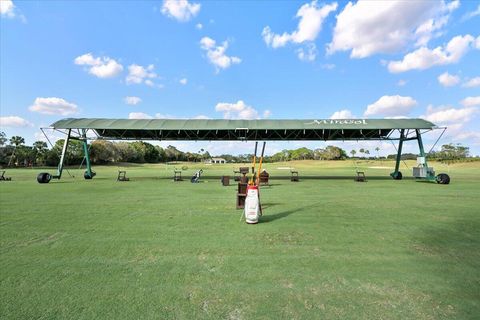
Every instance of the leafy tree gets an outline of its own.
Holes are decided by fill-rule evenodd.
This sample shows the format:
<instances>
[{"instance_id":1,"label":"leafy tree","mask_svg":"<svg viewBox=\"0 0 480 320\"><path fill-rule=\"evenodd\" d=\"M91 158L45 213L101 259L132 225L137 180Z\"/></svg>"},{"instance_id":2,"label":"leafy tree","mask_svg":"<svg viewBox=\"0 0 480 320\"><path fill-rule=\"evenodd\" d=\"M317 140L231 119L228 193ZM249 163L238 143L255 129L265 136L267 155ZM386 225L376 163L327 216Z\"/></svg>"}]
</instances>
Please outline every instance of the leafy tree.
<instances>
[{"instance_id":1,"label":"leafy tree","mask_svg":"<svg viewBox=\"0 0 480 320\"><path fill-rule=\"evenodd\" d=\"M469 155L469 147L464 146L460 144L451 144L453 143L442 145L441 150L432 156L442 161L453 161L463 159L468 157Z\"/></svg>"},{"instance_id":2,"label":"leafy tree","mask_svg":"<svg viewBox=\"0 0 480 320\"><path fill-rule=\"evenodd\" d=\"M7 146L0 147L0 165L5 166L9 164L10 163L10 159L13 153L14 147L10 145L5 145Z\"/></svg>"},{"instance_id":3,"label":"leafy tree","mask_svg":"<svg viewBox=\"0 0 480 320\"><path fill-rule=\"evenodd\" d=\"M139 163L144 163L145 161L146 146L141 142L138 141L130 143L130 144L134 151L133 155L135 156L129 160L132 162Z\"/></svg>"},{"instance_id":4,"label":"leafy tree","mask_svg":"<svg viewBox=\"0 0 480 320\"><path fill-rule=\"evenodd\" d=\"M1 131L0 132L0 147L6 146L5 145L6 141L8 140L5 133Z\"/></svg>"},{"instance_id":5,"label":"leafy tree","mask_svg":"<svg viewBox=\"0 0 480 320\"><path fill-rule=\"evenodd\" d=\"M167 161L177 161L182 160L183 156L183 152L180 151L175 147L171 145L170 145L165 149L166 157Z\"/></svg>"},{"instance_id":6,"label":"leafy tree","mask_svg":"<svg viewBox=\"0 0 480 320\"><path fill-rule=\"evenodd\" d=\"M301 160L312 159L314 158L313 151L305 147L300 148L296 149L290 151L290 159L293 160Z\"/></svg>"},{"instance_id":7,"label":"leafy tree","mask_svg":"<svg viewBox=\"0 0 480 320\"><path fill-rule=\"evenodd\" d=\"M74 140L70 140L68 145L66 157L66 164L72 165L81 163L84 157L83 145L83 141ZM59 160L63 147L65 140L61 139L57 141L52 149L52 152L57 155ZM54 155L47 155L52 160L56 158ZM58 164L58 160L57 162L56 164Z\"/></svg>"},{"instance_id":8,"label":"leafy tree","mask_svg":"<svg viewBox=\"0 0 480 320\"><path fill-rule=\"evenodd\" d=\"M89 150L90 157L93 163L105 163L119 161L120 157L116 144L112 142L103 140L96 140L91 143Z\"/></svg>"},{"instance_id":9,"label":"leafy tree","mask_svg":"<svg viewBox=\"0 0 480 320\"><path fill-rule=\"evenodd\" d=\"M380 148L377 146L375 149L375 150L377 153L377 158L379 158L379 154Z\"/></svg>"},{"instance_id":10,"label":"leafy tree","mask_svg":"<svg viewBox=\"0 0 480 320\"><path fill-rule=\"evenodd\" d=\"M355 151L357 150L352 149L350 152L350 153L352 156L353 158L357 152Z\"/></svg>"},{"instance_id":11,"label":"leafy tree","mask_svg":"<svg viewBox=\"0 0 480 320\"><path fill-rule=\"evenodd\" d=\"M118 161L125 162L133 162L136 158L136 149L130 144L132 143L124 142L118 142L120 143L116 143L116 147L118 154Z\"/></svg>"},{"instance_id":12,"label":"leafy tree","mask_svg":"<svg viewBox=\"0 0 480 320\"><path fill-rule=\"evenodd\" d=\"M158 162L159 158L159 154L158 149L156 149L152 144L145 142L141 142L144 144L145 148L145 153L144 157L145 161L150 163L154 163Z\"/></svg>"},{"instance_id":13,"label":"leafy tree","mask_svg":"<svg viewBox=\"0 0 480 320\"><path fill-rule=\"evenodd\" d=\"M32 165L35 161L35 152L33 148L33 147L22 145L20 145L16 147L15 154L15 164L18 166L28 166Z\"/></svg>"},{"instance_id":14,"label":"leafy tree","mask_svg":"<svg viewBox=\"0 0 480 320\"><path fill-rule=\"evenodd\" d=\"M167 161L165 160L167 159L165 150L161 147L159 146L155 146L156 150L157 148L158 154L158 161L163 162Z\"/></svg>"}]
</instances>

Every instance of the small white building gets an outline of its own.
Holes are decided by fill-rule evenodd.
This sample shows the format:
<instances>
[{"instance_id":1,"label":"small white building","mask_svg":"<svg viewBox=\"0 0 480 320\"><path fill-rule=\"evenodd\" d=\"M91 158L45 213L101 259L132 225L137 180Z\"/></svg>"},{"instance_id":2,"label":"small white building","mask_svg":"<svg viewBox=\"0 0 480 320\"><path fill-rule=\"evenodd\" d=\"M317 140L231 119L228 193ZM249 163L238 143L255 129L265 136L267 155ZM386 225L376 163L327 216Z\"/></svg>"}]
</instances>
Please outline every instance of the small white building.
<instances>
[{"instance_id":1,"label":"small white building","mask_svg":"<svg viewBox=\"0 0 480 320\"><path fill-rule=\"evenodd\" d=\"M214 157L210 159L208 159L204 162L207 164L225 164L226 162L227 161L223 158L220 158Z\"/></svg>"}]
</instances>

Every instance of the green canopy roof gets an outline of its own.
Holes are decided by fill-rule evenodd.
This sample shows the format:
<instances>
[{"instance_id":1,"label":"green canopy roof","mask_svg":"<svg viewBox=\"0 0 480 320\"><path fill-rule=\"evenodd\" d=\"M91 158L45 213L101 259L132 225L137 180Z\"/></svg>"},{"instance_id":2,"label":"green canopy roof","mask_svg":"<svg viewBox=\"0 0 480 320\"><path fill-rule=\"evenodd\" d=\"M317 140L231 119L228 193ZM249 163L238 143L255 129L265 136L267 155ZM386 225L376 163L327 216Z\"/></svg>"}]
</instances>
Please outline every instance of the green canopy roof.
<instances>
[{"instance_id":1,"label":"green canopy roof","mask_svg":"<svg viewBox=\"0 0 480 320\"><path fill-rule=\"evenodd\" d=\"M213 119L123 119L69 118L55 122L51 126L56 129L83 129L92 130L101 138L107 139L172 140L344 140L375 139L388 139L393 130L402 129L435 129L435 124L422 119L308 119L286 120L235 120Z\"/></svg>"}]
</instances>

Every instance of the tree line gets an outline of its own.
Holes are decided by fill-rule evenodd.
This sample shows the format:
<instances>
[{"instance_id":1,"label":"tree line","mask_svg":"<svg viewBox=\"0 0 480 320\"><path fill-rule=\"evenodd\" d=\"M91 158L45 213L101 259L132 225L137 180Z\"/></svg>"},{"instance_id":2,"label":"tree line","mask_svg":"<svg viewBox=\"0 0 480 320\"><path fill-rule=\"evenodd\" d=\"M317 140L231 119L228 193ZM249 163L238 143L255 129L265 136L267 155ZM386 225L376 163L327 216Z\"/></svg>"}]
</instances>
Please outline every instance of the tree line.
<instances>
[{"instance_id":1,"label":"tree line","mask_svg":"<svg viewBox=\"0 0 480 320\"><path fill-rule=\"evenodd\" d=\"M208 151L201 149L197 152L184 152L171 145L164 148L143 141L125 142L115 142L103 140L96 140L89 144L89 153L92 164L104 164L118 162L143 163L153 163L179 161L199 162L212 158ZM8 139L4 133L0 131L0 166L54 166L58 165L62 148L64 143L63 139L58 140L50 149L45 141L35 141L32 146L25 145L25 138L18 136L14 136ZM290 150L285 149L270 156L264 156L264 162L276 162L296 160L343 160L349 158L378 159L380 148L375 148L376 155L371 156L369 149L350 150L350 158L346 151L336 146L328 146L324 148L311 149L304 147ZM447 144L442 146L440 151L429 153L429 159L434 159L442 161L454 161L469 157L469 148L458 144ZM83 142L76 140L70 140L66 157L66 165L80 165L84 160ZM238 155L222 154L217 157L224 158L227 162L236 163L243 163L251 161L253 154L242 154ZM402 155L402 159L416 159L417 155L407 153ZM397 154L392 154L381 158L395 159ZM359 157L355 157L358 153Z\"/></svg>"}]
</instances>

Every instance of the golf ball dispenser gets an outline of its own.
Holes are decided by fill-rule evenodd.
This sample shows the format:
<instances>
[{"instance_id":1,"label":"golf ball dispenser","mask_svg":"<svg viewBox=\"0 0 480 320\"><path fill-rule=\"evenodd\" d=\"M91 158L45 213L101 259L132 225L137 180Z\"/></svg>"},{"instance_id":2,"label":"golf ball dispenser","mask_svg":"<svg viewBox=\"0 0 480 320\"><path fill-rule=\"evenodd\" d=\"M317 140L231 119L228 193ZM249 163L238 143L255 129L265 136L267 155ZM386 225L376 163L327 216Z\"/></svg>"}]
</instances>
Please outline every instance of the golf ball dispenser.
<instances>
[{"instance_id":1,"label":"golf ball dispenser","mask_svg":"<svg viewBox=\"0 0 480 320\"><path fill-rule=\"evenodd\" d=\"M426 153L425 154L421 133L419 129L415 129L415 136L411 137L408 136L408 131L405 135L405 129L401 129L400 134L395 167L395 171L390 174L394 180L402 180L402 174L399 170L400 163L403 145L404 141L417 140L419 148L419 157L417 157L417 167L413 167L413 177L418 180L423 180L436 182L440 184L450 184L450 178L447 174L443 173L436 176L433 167L429 167L427 162Z\"/></svg>"}]
</instances>

